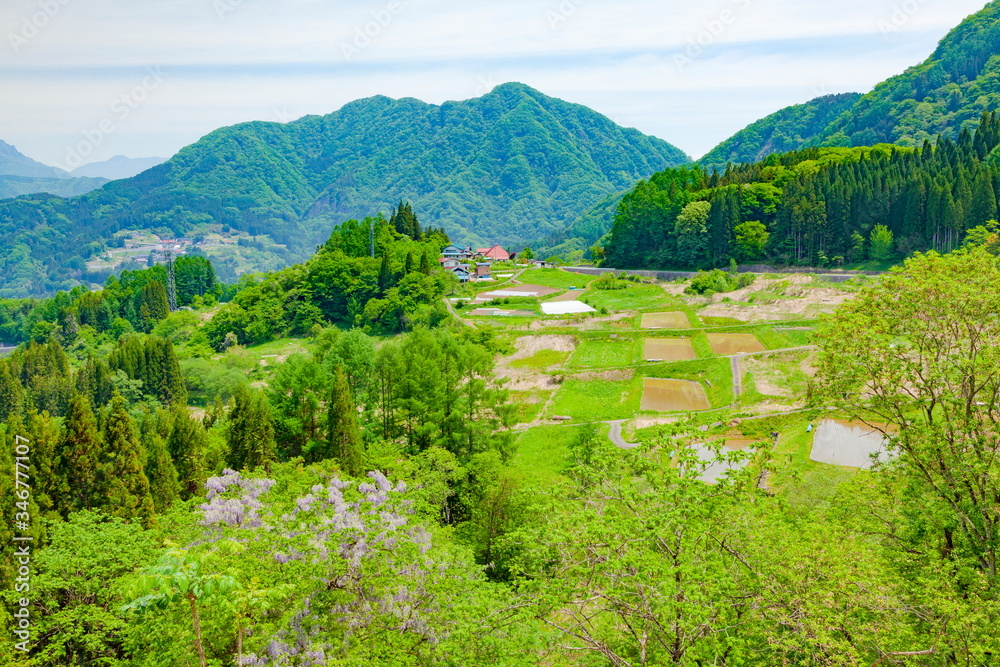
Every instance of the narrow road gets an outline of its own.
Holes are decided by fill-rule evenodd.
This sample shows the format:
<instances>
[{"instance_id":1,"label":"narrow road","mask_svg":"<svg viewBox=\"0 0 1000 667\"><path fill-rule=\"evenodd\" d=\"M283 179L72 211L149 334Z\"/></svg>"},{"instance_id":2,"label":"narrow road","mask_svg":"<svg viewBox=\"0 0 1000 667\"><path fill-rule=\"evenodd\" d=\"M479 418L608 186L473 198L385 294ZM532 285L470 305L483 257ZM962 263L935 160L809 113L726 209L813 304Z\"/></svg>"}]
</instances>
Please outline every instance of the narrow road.
<instances>
[{"instance_id":1,"label":"narrow road","mask_svg":"<svg viewBox=\"0 0 1000 667\"><path fill-rule=\"evenodd\" d=\"M735 355L730 357L733 382L734 402L738 402L739 399L742 393L742 377L740 367L740 359L742 355Z\"/></svg>"},{"instance_id":2,"label":"narrow road","mask_svg":"<svg viewBox=\"0 0 1000 667\"><path fill-rule=\"evenodd\" d=\"M614 421L603 422L610 425L609 438L618 448L627 450L636 448L640 446L640 443L629 443L624 440L622 436L622 426L627 420L618 420Z\"/></svg>"}]
</instances>

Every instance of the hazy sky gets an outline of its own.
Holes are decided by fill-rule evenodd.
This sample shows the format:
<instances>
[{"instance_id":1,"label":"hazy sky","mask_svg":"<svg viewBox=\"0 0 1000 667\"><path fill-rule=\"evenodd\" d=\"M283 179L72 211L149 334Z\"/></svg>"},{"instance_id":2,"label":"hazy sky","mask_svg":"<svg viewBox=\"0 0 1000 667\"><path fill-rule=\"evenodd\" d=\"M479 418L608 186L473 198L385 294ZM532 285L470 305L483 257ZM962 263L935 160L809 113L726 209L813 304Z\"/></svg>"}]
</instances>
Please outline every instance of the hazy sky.
<instances>
[{"instance_id":1,"label":"hazy sky","mask_svg":"<svg viewBox=\"0 0 1000 667\"><path fill-rule=\"evenodd\" d=\"M521 81L555 97L590 106L619 123L668 140L696 158L749 123L783 107L827 93L869 90L874 84L925 59L948 30L987 4L982 0L208 0L3 0L0 10L0 137L38 161L69 167L122 154L133 157L168 156L217 127L250 120L288 121L309 113L326 114L355 99L378 94L417 98L434 103L480 96L502 81Z\"/></svg>"}]
</instances>

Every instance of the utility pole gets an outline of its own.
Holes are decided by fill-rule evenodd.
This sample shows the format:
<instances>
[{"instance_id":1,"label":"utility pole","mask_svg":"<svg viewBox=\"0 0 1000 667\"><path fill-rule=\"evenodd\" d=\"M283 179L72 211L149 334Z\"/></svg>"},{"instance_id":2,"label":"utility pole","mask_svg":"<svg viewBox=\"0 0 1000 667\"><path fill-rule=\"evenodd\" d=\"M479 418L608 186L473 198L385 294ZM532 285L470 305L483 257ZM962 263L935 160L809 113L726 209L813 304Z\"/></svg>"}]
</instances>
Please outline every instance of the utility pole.
<instances>
[{"instance_id":1,"label":"utility pole","mask_svg":"<svg viewBox=\"0 0 1000 667\"><path fill-rule=\"evenodd\" d=\"M167 291L170 310L173 312L177 310L177 295L175 274L173 258L173 254L171 250L167 250L166 256L167 260Z\"/></svg>"}]
</instances>

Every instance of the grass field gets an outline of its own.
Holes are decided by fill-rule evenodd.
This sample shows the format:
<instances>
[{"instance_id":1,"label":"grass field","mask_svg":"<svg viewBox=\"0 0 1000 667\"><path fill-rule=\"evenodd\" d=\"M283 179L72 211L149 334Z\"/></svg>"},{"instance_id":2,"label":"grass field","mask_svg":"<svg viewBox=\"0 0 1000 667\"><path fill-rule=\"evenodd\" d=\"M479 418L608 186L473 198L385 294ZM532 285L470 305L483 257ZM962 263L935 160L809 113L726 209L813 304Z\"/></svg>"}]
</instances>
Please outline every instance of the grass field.
<instances>
[{"instance_id":1,"label":"grass field","mask_svg":"<svg viewBox=\"0 0 1000 667\"><path fill-rule=\"evenodd\" d=\"M558 391L555 399L546 416L568 416L579 422L605 421L631 418L638 412L642 391L642 377L635 377L630 380L617 381L605 380L589 380L567 379Z\"/></svg>"},{"instance_id":2,"label":"grass field","mask_svg":"<svg viewBox=\"0 0 1000 667\"><path fill-rule=\"evenodd\" d=\"M558 269L530 269L523 272L518 279L521 283L537 285L565 290L571 287L583 288L596 278L596 277L572 273Z\"/></svg>"},{"instance_id":3,"label":"grass field","mask_svg":"<svg viewBox=\"0 0 1000 667\"><path fill-rule=\"evenodd\" d=\"M538 370L543 370L552 366L563 364L570 356L570 352L564 352L548 349L543 349L531 356L526 358L513 361L510 365L515 368L528 368Z\"/></svg>"},{"instance_id":4,"label":"grass field","mask_svg":"<svg viewBox=\"0 0 1000 667\"><path fill-rule=\"evenodd\" d=\"M611 368L627 366L636 363L636 341L630 338L591 338L582 340L570 359L569 366L575 368Z\"/></svg>"},{"instance_id":5,"label":"grass field","mask_svg":"<svg viewBox=\"0 0 1000 667\"><path fill-rule=\"evenodd\" d=\"M617 312L629 310L641 310L655 308L668 308L682 305L678 300L665 293L661 286L639 283L634 283L622 290L600 290L596 289L589 291L583 300L597 310L605 309L609 312Z\"/></svg>"}]
</instances>

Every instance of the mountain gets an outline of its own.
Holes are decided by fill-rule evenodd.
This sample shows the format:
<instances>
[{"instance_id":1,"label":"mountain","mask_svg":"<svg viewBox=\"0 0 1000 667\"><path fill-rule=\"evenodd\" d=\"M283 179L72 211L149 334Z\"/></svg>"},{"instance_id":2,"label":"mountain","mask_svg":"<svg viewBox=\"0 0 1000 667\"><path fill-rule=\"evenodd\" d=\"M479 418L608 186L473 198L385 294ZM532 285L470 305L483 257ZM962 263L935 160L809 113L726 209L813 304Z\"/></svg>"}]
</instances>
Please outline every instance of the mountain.
<instances>
[{"instance_id":1,"label":"mountain","mask_svg":"<svg viewBox=\"0 0 1000 667\"><path fill-rule=\"evenodd\" d=\"M443 227L454 241L470 245L515 244L558 234L597 203L664 168L690 162L690 158L669 143L620 126L591 109L549 97L525 85L510 82L477 99L433 105L410 98L395 100L382 96L358 100L327 116L308 116L288 124L253 122L220 129L182 150L170 160L130 179L117 180L94 192L70 200L35 196L0 203L0 296L42 295L84 279L86 261L101 251L112 234L126 230L158 230L169 235L231 231L269 238L251 240L257 252L240 271L268 269L307 258L341 221L388 210L401 200L409 200L425 226Z\"/></svg>"},{"instance_id":2,"label":"mountain","mask_svg":"<svg viewBox=\"0 0 1000 667\"><path fill-rule=\"evenodd\" d=\"M9 175L33 178L53 178L64 179L71 178L70 174L57 168L42 164L22 154L12 145L0 140L0 175Z\"/></svg>"},{"instance_id":3,"label":"mountain","mask_svg":"<svg viewBox=\"0 0 1000 667\"><path fill-rule=\"evenodd\" d=\"M975 128L982 112L1000 109L1000 0L994 0L978 13L971 15L945 37L927 60L879 84L872 90L827 119L827 115L848 100L848 96L835 96L784 109L753 124L718 146L701 160L700 164L717 166L730 162L752 162L772 153L808 146L869 146L881 143L894 143L905 146L917 146L942 134L956 139L962 129Z\"/></svg>"},{"instance_id":4,"label":"mountain","mask_svg":"<svg viewBox=\"0 0 1000 667\"><path fill-rule=\"evenodd\" d=\"M962 129L976 126L982 111L1000 108L1000 0L995 0L979 12L970 16L944 38L935 51L926 61L878 85L828 126L811 142L815 145L850 146L872 145L879 142L896 143L907 146L916 146L941 134L955 137Z\"/></svg>"},{"instance_id":5,"label":"mountain","mask_svg":"<svg viewBox=\"0 0 1000 667\"><path fill-rule=\"evenodd\" d=\"M46 193L66 197L72 197L88 193L99 188L110 181L106 178L38 178L10 175L0 175L0 199L12 198L37 193Z\"/></svg>"},{"instance_id":6,"label":"mountain","mask_svg":"<svg viewBox=\"0 0 1000 667\"><path fill-rule=\"evenodd\" d=\"M167 158L154 157L144 158L129 158L125 156L119 155L104 161L86 164L69 173L75 177L100 178L110 180L114 180L133 177L146 170L165 162Z\"/></svg>"},{"instance_id":7,"label":"mountain","mask_svg":"<svg viewBox=\"0 0 1000 667\"><path fill-rule=\"evenodd\" d=\"M826 129L831 122L847 110L853 107L862 95L858 93L821 96L806 103L785 108L754 123L719 145L699 160L699 164L708 169L723 168L730 163L748 163L763 160L768 154L789 152L803 147Z\"/></svg>"}]
</instances>

